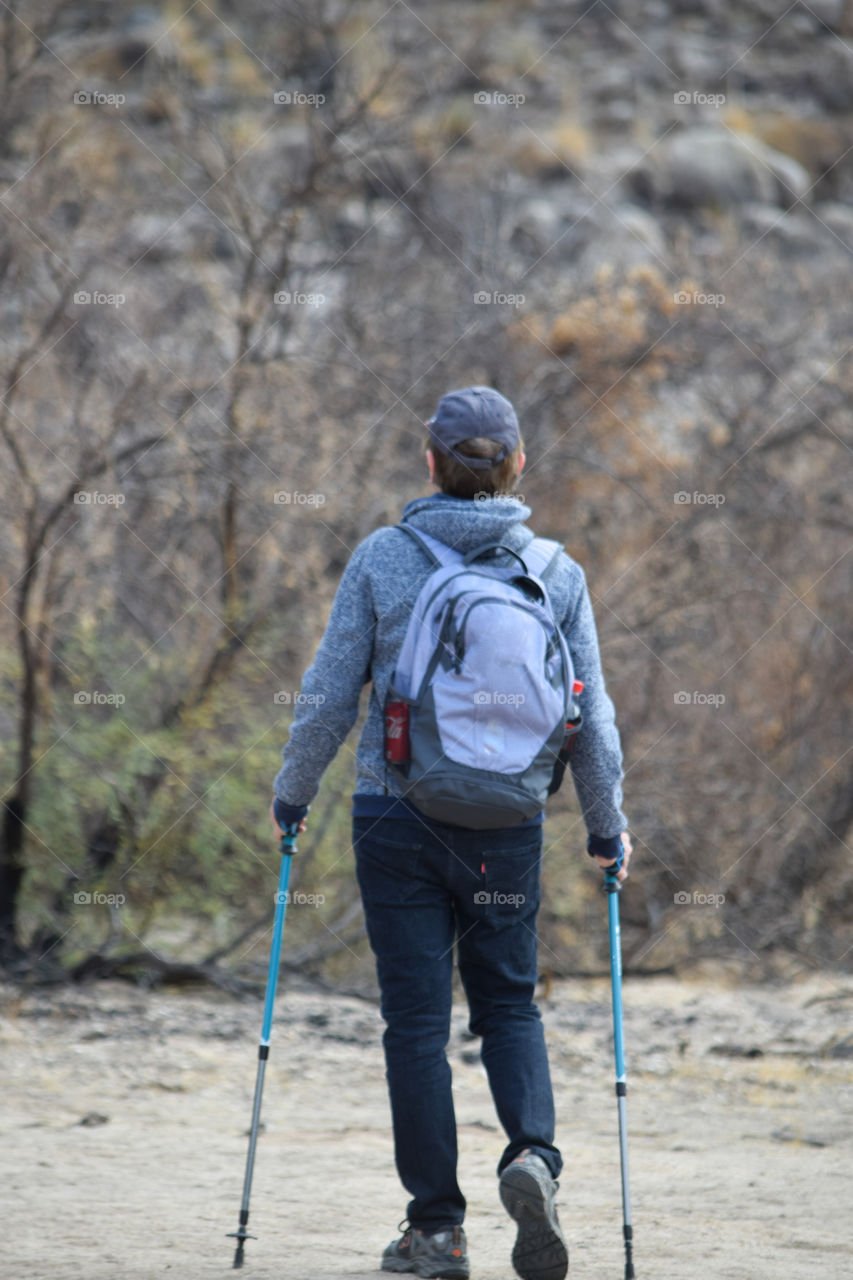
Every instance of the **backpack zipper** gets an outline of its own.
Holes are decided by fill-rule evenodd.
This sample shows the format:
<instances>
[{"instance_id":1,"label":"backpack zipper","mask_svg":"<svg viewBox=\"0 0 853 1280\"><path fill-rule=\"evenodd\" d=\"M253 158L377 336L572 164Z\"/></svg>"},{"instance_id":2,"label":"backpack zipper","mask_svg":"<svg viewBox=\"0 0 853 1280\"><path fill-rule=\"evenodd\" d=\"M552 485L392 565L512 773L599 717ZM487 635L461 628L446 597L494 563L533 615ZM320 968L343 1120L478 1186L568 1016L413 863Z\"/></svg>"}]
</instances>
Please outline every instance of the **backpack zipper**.
<instances>
[{"instance_id":1,"label":"backpack zipper","mask_svg":"<svg viewBox=\"0 0 853 1280\"><path fill-rule=\"evenodd\" d=\"M566 691L564 699L566 715L570 698L568 687L568 665L566 648L554 616L542 618L538 614L544 607L534 602L512 601L503 597L481 596L470 604L456 630L456 636L462 638L461 652L458 643L454 646L456 652L452 664L456 672L460 671L465 648L464 631L469 615L477 605L492 602L517 608L534 618L545 631L550 646L556 636L560 653L562 672ZM456 604L463 597L459 594L451 597L445 602L443 618L436 645L414 700L415 704L419 704L441 658L443 650L449 647L448 642ZM445 588L451 576L438 588L422 611L421 617L425 619L430 602Z\"/></svg>"},{"instance_id":2,"label":"backpack zipper","mask_svg":"<svg viewBox=\"0 0 853 1280\"><path fill-rule=\"evenodd\" d=\"M548 641L545 654L555 639L560 656L564 687L564 711L567 716L571 694L569 677L569 667L567 647L558 625L555 621L537 617L537 610L542 607L532 602L508 601L502 597L482 597L473 602L468 608L457 631L458 635L462 636L464 654L464 629L470 614L477 605L490 602L508 605L519 609L533 616L546 633Z\"/></svg>"}]
</instances>

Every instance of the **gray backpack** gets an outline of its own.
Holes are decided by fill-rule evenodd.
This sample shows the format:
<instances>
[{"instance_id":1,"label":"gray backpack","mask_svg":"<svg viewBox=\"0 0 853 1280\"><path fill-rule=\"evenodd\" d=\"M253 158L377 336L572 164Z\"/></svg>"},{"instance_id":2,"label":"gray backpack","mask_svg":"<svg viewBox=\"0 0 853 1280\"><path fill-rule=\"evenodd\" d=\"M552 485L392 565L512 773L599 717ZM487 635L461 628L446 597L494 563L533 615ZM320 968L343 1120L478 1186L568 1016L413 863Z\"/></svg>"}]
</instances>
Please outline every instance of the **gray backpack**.
<instances>
[{"instance_id":1,"label":"gray backpack","mask_svg":"<svg viewBox=\"0 0 853 1280\"><path fill-rule=\"evenodd\" d=\"M400 527L424 549L436 566L417 596L385 705L385 757L401 782L405 797L428 818L476 830L514 826L536 815L562 780L570 739L580 726L580 713L573 704L574 672L566 641L554 617L544 584L559 559L560 544L537 537L524 548L523 556L497 543L486 544L464 555L422 531L402 523Z\"/></svg>"}]
</instances>

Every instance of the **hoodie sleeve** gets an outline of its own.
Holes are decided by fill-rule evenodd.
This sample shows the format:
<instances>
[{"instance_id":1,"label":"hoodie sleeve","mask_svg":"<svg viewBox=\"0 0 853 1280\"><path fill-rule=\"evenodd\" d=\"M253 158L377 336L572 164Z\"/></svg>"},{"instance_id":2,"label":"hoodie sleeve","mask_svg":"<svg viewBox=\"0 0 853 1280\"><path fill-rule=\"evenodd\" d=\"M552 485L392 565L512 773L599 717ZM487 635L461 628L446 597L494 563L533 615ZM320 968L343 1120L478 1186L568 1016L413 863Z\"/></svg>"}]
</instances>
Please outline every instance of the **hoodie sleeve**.
<instances>
[{"instance_id":1,"label":"hoodie sleeve","mask_svg":"<svg viewBox=\"0 0 853 1280\"><path fill-rule=\"evenodd\" d=\"M579 699L584 722L569 758L576 791L589 836L616 837L629 825L622 809L622 753L613 704L606 690L593 611L585 576L581 567L576 565L580 578L580 594L573 609L562 624L577 677L585 685Z\"/></svg>"},{"instance_id":2,"label":"hoodie sleeve","mask_svg":"<svg viewBox=\"0 0 853 1280\"><path fill-rule=\"evenodd\" d=\"M328 623L313 662L304 675L287 742L282 750L283 764L274 781L274 795L287 806L308 805L316 794L323 774L355 723L362 688L371 677L370 668L375 636L376 618L370 583L364 568L365 546L363 542L355 551L344 573L335 596Z\"/></svg>"}]
</instances>

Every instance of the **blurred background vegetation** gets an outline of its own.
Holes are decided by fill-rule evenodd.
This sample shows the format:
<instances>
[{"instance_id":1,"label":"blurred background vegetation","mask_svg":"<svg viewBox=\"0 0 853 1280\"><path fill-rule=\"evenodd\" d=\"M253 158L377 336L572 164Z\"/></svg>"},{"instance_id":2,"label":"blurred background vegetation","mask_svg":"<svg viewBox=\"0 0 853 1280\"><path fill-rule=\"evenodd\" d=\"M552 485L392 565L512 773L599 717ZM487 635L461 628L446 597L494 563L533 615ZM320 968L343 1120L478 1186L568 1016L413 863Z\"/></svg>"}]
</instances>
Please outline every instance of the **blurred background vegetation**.
<instances>
[{"instance_id":1,"label":"blurred background vegetation","mask_svg":"<svg viewBox=\"0 0 853 1280\"><path fill-rule=\"evenodd\" d=\"M779 7L757 0L364 3L199 0L194 4L12 0L0 12L0 428L4 519L0 528L1 938L10 971L38 977L119 973L145 980L205 977L234 988L263 972L278 862L266 815L278 751L343 567L358 541L426 489L422 423L449 387L494 384L517 403L530 458L522 486L537 532L560 539L587 570L626 754L626 804L636 845L635 871L623 900L626 967L651 972L723 956L756 975L805 966L853 966L850 601L853 188L853 4L842 0ZM349 828L355 734L327 774L294 868L294 888L314 900L289 910L286 964L353 991L373 982L353 873ZM557 974L604 971L603 910L570 786L548 808L541 966Z\"/></svg>"}]
</instances>

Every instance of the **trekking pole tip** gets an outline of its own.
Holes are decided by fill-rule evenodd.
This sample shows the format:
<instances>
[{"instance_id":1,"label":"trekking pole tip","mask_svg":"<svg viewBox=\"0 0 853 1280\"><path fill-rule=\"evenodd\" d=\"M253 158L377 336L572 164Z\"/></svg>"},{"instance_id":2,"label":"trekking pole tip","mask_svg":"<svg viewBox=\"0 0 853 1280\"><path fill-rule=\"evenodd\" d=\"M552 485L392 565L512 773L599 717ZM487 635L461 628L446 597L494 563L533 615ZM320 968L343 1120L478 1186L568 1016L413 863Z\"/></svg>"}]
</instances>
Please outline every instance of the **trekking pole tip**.
<instances>
[{"instance_id":1,"label":"trekking pole tip","mask_svg":"<svg viewBox=\"0 0 853 1280\"><path fill-rule=\"evenodd\" d=\"M246 1239L255 1239L256 1237L249 1234L246 1230L244 1223L236 1232L228 1233L228 1238L236 1238L238 1242L235 1251L232 1269L241 1269L244 1259L244 1248Z\"/></svg>"}]
</instances>

